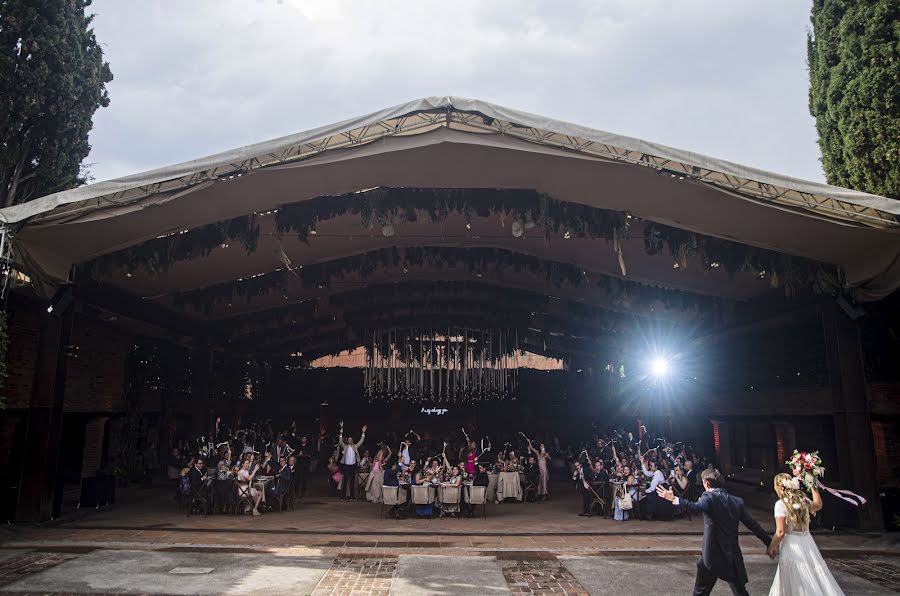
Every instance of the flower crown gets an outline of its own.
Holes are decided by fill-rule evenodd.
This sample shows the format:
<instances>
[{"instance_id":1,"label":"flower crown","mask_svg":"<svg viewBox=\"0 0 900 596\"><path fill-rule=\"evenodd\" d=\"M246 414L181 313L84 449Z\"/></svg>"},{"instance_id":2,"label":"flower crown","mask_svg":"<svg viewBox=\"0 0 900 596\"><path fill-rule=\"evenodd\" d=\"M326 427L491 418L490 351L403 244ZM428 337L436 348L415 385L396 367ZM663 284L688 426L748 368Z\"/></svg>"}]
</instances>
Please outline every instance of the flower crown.
<instances>
[{"instance_id":1,"label":"flower crown","mask_svg":"<svg viewBox=\"0 0 900 596\"><path fill-rule=\"evenodd\" d=\"M800 480L796 476L792 478L785 478L781 480L781 484L783 488L795 490L800 490Z\"/></svg>"}]
</instances>

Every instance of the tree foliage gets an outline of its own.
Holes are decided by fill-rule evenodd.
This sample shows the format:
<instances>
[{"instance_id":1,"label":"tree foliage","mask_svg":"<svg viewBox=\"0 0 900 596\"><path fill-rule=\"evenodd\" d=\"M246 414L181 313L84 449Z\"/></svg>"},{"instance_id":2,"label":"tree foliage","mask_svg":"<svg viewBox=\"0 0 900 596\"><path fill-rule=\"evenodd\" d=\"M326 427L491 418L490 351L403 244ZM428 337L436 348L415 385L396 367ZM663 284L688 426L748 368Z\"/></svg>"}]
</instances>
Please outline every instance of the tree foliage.
<instances>
[{"instance_id":1,"label":"tree foliage","mask_svg":"<svg viewBox=\"0 0 900 596\"><path fill-rule=\"evenodd\" d=\"M90 151L88 139L94 112L109 103L105 84L112 80L112 74L91 28L92 16L85 13L92 0L0 0L0 205L7 206L73 187L83 182L80 164Z\"/></svg>"},{"instance_id":2,"label":"tree foliage","mask_svg":"<svg viewBox=\"0 0 900 596\"><path fill-rule=\"evenodd\" d=\"M808 39L808 57L810 73L810 110L816 121L825 174L830 183L900 199L900 69L900 3L896 0L814 0L811 14L812 30Z\"/></svg>"}]
</instances>

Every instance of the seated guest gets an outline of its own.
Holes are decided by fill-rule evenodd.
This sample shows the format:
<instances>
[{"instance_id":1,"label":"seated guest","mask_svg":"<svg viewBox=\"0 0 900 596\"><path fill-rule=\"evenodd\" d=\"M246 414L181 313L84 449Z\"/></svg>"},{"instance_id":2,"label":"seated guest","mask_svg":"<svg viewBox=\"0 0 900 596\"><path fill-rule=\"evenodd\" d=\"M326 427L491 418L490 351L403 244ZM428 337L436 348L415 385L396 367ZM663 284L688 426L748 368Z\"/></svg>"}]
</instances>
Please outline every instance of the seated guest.
<instances>
[{"instance_id":1,"label":"seated guest","mask_svg":"<svg viewBox=\"0 0 900 596\"><path fill-rule=\"evenodd\" d=\"M462 477L460 473L459 468L454 466L450 469L449 478L440 484L442 486L459 487L460 491L462 490ZM460 504L462 501L462 493L460 493L460 499L455 503L442 503L440 506L442 514L451 514L456 515L460 510Z\"/></svg>"},{"instance_id":2,"label":"seated guest","mask_svg":"<svg viewBox=\"0 0 900 596\"><path fill-rule=\"evenodd\" d=\"M488 464L484 462L479 462L476 469L475 475L473 479L473 486L482 486L487 487L489 484L488 468Z\"/></svg>"},{"instance_id":3,"label":"seated guest","mask_svg":"<svg viewBox=\"0 0 900 596\"><path fill-rule=\"evenodd\" d=\"M427 483L432 476L430 469L423 469L413 475L413 485L422 485ZM421 517L425 517L430 518L433 513L433 508L432 504L426 504L424 505L420 504L415 507L416 516Z\"/></svg>"},{"instance_id":4,"label":"seated guest","mask_svg":"<svg viewBox=\"0 0 900 596\"><path fill-rule=\"evenodd\" d=\"M196 458L193 464L188 471L188 477L191 489L195 489L200 486L205 484L207 482L208 478L204 460L201 458Z\"/></svg>"},{"instance_id":5,"label":"seated guest","mask_svg":"<svg viewBox=\"0 0 900 596\"><path fill-rule=\"evenodd\" d=\"M255 516L261 515L257 508L262 499L262 494L255 488L251 485L259 467L251 472L251 461L247 458L238 473L237 480L238 487L249 494L253 501L252 514ZM248 513L250 504L245 504L245 508L244 513Z\"/></svg>"},{"instance_id":6,"label":"seated guest","mask_svg":"<svg viewBox=\"0 0 900 596\"><path fill-rule=\"evenodd\" d=\"M690 491L691 485L684 471L681 467L676 467L674 473L672 488L675 495L681 499L690 499Z\"/></svg>"},{"instance_id":7,"label":"seated guest","mask_svg":"<svg viewBox=\"0 0 900 596\"><path fill-rule=\"evenodd\" d=\"M281 498L289 492L291 487L291 471L286 456L282 456L278 463L278 469L272 474L277 480L267 488L269 494L277 498Z\"/></svg>"},{"instance_id":8,"label":"seated guest","mask_svg":"<svg viewBox=\"0 0 900 596\"><path fill-rule=\"evenodd\" d=\"M636 482L634 477L629 474L624 480L622 484L618 485L614 497L614 521L624 521L629 519L631 511L620 509L620 498L623 498L626 494L632 499L632 506L636 498Z\"/></svg>"}]
</instances>

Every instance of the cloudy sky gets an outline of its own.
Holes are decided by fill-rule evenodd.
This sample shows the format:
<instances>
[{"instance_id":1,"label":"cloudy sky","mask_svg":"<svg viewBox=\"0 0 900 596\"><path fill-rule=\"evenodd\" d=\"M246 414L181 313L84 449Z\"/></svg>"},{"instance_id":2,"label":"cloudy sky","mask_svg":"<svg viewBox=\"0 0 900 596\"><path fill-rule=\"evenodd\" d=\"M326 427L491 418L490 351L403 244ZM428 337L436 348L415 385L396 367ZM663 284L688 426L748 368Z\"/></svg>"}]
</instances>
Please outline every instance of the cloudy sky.
<instances>
[{"instance_id":1,"label":"cloudy sky","mask_svg":"<svg viewBox=\"0 0 900 596\"><path fill-rule=\"evenodd\" d=\"M94 0L95 30L116 78L109 86L111 106L96 113L89 164L95 180L112 178L315 127L429 95L468 96L625 135L639 137L802 178L823 180L814 126L807 109L806 37L810 1L790 0L566 0L415 1L273 0Z\"/></svg>"}]
</instances>

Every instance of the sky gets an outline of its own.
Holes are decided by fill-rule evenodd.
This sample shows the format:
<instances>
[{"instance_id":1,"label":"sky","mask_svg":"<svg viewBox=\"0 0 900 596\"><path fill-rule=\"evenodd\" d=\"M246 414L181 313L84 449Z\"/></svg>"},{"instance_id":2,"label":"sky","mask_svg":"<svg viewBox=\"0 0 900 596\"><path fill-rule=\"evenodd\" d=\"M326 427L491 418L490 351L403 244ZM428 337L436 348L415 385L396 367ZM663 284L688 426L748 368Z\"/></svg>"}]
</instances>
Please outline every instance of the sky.
<instances>
[{"instance_id":1,"label":"sky","mask_svg":"<svg viewBox=\"0 0 900 596\"><path fill-rule=\"evenodd\" d=\"M404 1L380 0L96 0L88 10L95 13L94 29L116 79L108 85L111 105L96 112L87 166L94 181L114 178L325 125L425 96L452 95L469 97L810 180L824 181L813 120L807 108L808 80L806 49L810 4L809 0L576 0Z\"/></svg>"}]
</instances>

